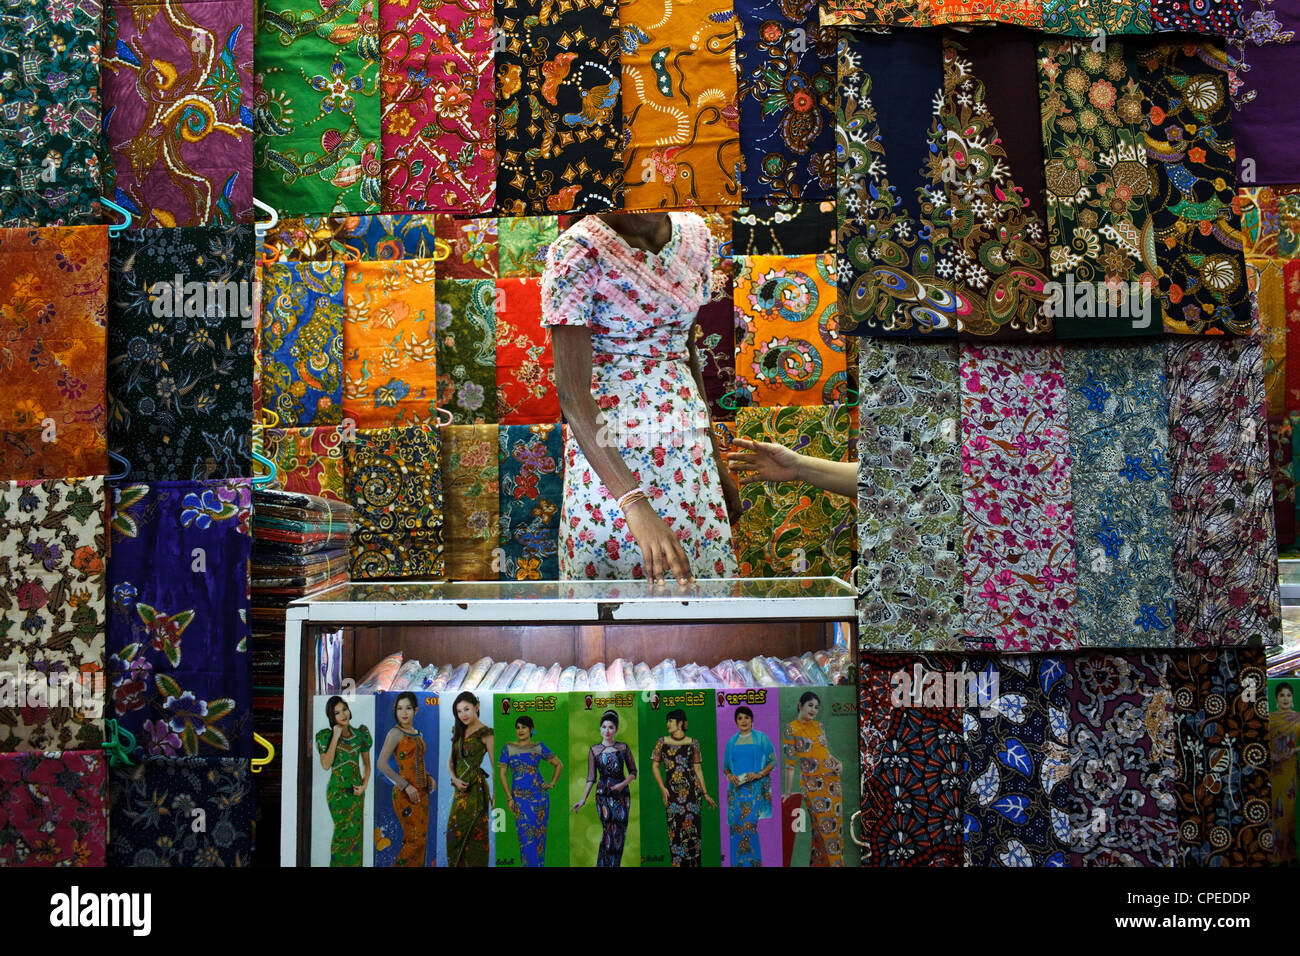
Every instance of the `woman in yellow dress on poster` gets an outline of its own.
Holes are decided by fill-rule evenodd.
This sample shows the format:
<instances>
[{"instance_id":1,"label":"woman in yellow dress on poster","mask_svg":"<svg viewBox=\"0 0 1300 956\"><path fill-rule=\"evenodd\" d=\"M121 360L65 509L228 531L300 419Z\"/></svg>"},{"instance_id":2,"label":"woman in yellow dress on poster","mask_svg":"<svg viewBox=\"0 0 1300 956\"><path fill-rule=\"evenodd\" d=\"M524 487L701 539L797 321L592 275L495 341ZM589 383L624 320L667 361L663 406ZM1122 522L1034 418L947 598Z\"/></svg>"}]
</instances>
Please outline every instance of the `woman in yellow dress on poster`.
<instances>
[{"instance_id":1,"label":"woman in yellow dress on poster","mask_svg":"<svg viewBox=\"0 0 1300 956\"><path fill-rule=\"evenodd\" d=\"M1297 863L1296 804L1297 791L1300 786L1300 763L1297 758L1300 747L1300 714L1294 710L1294 686L1282 681L1276 685L1275 696L1276 706L1269 716L1274 845L1277 862L1284 865Z\"/></svg>"},{"instance_id":2,"label":"woman in yellow dress on poster","mask_svg":"<svg viewBox=\"0 0 1300 956\"><path fill-rule=\"evenodd\" d=\"M800 774L800 791L804 809L809 816L812 844L809 866L817 867L838 867L844 865L841 829L842 812L841 761L830 753L824 727L816 720L821 704L820 696L809 690L800 697L795 719L784 727L782 744L786 763L784 777L784 793L792 795L796 765Z\"/></svg>"}]
</instances>

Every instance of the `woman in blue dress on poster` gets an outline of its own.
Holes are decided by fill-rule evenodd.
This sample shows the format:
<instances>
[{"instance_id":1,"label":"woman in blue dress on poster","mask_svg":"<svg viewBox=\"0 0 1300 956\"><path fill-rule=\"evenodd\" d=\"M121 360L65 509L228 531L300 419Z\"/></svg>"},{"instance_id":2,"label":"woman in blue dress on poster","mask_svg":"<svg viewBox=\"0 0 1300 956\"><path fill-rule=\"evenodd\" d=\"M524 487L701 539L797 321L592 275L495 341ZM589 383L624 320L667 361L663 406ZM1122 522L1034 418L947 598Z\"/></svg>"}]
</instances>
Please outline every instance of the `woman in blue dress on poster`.
<instances>
[{"instance_id":1,"label":"woman in blue dress on poster","mask_svg":"<svg viewBox=\"0 0 1300 956\"><path fill-rule=\"evenodd\" d=\"M522 863L526 867L541 867L545 864L547 826L549 818L549 791L554 788L562 771L562 763L544 744L531 740L536 726L530 716L522 715L515 720L516 742L506 744L501 751L498 762L501 781L507 795L508 808L515 819ZM544 761L555 768L549 781L543 779L540 768Z\"/></svg>"},{"instance_id":2,"label":"woman in blue dress on poster","mask_svg":"<svg viewBox=\"0 0 1300 956\"><path fill-rule=\"evenodd\" d=\"M762 860L757 821L772 817L771 772L776 768L776 751L768 735L753 728L754 718L751 708L740 705L733 714L738 732L727 741L724 752L723 768L728 782L727 815L730 846L730 865L734 867L762 867Z\"/></svg>"}]
</instances>

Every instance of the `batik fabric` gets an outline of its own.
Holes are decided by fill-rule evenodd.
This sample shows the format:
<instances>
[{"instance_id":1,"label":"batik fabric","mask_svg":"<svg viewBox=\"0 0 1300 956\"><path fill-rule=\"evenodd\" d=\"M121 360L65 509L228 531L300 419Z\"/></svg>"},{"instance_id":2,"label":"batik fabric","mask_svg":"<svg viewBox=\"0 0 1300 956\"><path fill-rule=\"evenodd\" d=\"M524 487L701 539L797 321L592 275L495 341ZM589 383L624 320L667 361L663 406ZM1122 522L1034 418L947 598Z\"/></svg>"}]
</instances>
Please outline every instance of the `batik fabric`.
<instances>
[{"instance_id":1,"label":"batik fabric","mask_svg":"<svg viewBox=\"0 0 1300 956\"><path fill-rule=\"evenodd\" d=\"M0 867L104 866L106 861L107 823L106 800L106 759L98 749L55 753L0 754Z\"/></svg>"},{"instance_id":2,"label":"batik fabric","mask_svg":"<svg viewBox=\"0 0 1300 956\"><path fill-rule=\"evenodd\" d=\"M357 430L355 441L348 448L349 503L356 509L356 530L349 539L353 578L361 579L390 578L441 579L444 571L442 474L440 467L440 435L437 428L423 423L402 428Z\"/></svg>"},{"instance_id":3,"label":"batik fabric","mask_svg":"<svg viewBox=\"0 0 1300 956\"><path fill-rule=\"evenodd\" d=\"M496 420L503 425L557 423L560 419L560 407L554 379L554 360L550 337L542 322L542 280L532 276L497 279L494 294L496 349Z\"/></svg>"},{"instance_id":4,"label":"batik fabric","mask_svg":"<svg viewBox=\"0 0 1300 956\"><path fill-rule=\"evenodd\" d=\"M262 393L263 407L274 412L279 424L286 427L336 426L342 422L343 372L344 267L341 263L304 262L263 265L262 291L264 306L261 319Z\"/></svg>"},{"instance_id":5,"label":"batik fabric","mask_svg":"<svg viewBox=\"0 0 1300 956\"><path fill-rule=\"evenodd\" d=\"M494 561L500 527L499 475L498 462L498 428L493 425L452 425L443 430L442 455L443 486L446 503L445 541L447 554L446 574L447 580L496 580L500 569Z\"/></svg>"},{"instance_id":6,"label":"batik fabric","mask_svg":"<svg viewBox=\"0 0 1300 956\"><path fill-rule=\"evenodd\" d=\"M498 431L499 519L499 542L501 553L499 576L501 580L554 580L561 577L558 550L564 483L564 436L560 425L500 426Z\"/></svg>"},{"instance_id":7,"label":"batik fabric","mask_svg":"<svg viewBox=\"0 0 1300 956\"><path fill-rule=\"evenodd\" d=\"M435 288L435 320L439 406L449 411L456 425L491 424L497 421L496 354L496 306L498 301L495 282L483 279L438 279Z\"/></svg>"},{"instance_id":8,"label":"batik fabric","mask_svg":"<svg viewBox=\"0 0 1300 956\"><path fill-rule=\"evenodd\" d=\"M274 486L286 491L318 496L337 501L345 501L347 493L345 476L344 431L339 427L293 429L267 429L265 433L263 454L277 464L277 474ZM259 462L255 469L260 473L266 469Z\"/></svg>"}]
</instances>

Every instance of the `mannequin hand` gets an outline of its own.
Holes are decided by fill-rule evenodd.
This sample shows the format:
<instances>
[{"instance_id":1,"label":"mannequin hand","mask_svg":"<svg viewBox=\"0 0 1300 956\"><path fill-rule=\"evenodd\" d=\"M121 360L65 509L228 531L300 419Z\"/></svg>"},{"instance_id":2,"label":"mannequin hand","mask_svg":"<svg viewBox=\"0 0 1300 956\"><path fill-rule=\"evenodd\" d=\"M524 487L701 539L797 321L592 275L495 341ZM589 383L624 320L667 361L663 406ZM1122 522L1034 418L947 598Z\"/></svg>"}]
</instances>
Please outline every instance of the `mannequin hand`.
<instances>
[{"instance_id":1,"label":"mannequin hand","mask_svg":"<svg viewBox=\"0 0 1300 956\"><path fill-rule=\"evenodd\" d=\"M732 468L740 474L742 484L758 480L773 482L796 480L800 455L782 445L737 438L732 441L732 449L727 456Z\"/></svg>"},{"instance_id":2,"label":"mannequin hand","mask_svg":"<svg viewBox=\"0 0 1300 956\"><path fill-rule=\"evenodd\" d=\"M645 579L659 585L664 583L665 575L670 571L678 583L693 583L694 579L685 552L673 531L646 500L638 500L630 505L627 517L629 527L642 553Z\"/></svg>"}]
</instances>

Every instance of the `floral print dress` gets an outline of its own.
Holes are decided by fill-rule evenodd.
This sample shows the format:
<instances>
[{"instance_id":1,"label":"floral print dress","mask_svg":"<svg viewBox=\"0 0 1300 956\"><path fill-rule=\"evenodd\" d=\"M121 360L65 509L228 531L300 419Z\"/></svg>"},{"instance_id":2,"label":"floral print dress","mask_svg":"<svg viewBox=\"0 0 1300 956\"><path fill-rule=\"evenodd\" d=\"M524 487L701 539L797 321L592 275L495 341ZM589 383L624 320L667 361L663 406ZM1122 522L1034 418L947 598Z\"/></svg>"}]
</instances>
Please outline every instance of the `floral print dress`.
<instances>
[{"instance_id":1,"label":"floral print dress","mask_svg":"<svg viewBox=\"0 0 1300 956\"><path fill-rule=\"evenodd\" d=\"M690 369L688 342L699 308L710 300L712 239L704 219L691 213L669 212L673 235L658 253L635 249L599 218L591 215L571 227L552 245L542 280L542 322L546 326L585 325L591 329L593 352L592 392L605 418L601 435L615 441L636 482L646 491L655 510L676 533L697 577L734 576L736 564L721 484L712 451L709 415ZM623 514L570 433L566 435L563 509L560 532L560 577L567 579L644 578L640 551Z\"/></svg>"}]
</instances>

